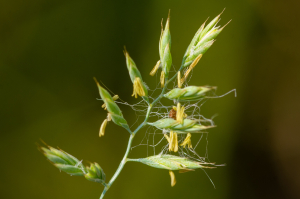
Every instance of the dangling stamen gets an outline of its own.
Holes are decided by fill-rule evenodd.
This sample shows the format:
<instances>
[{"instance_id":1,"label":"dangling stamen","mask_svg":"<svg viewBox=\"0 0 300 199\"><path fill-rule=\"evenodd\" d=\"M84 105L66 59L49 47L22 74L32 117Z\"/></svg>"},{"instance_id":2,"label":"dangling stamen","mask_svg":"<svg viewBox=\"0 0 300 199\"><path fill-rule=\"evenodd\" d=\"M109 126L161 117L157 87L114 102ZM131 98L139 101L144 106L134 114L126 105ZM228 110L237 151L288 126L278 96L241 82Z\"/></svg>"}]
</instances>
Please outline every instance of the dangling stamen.
<instances>
[{"instance_id":1,"label":"dangling stamen","mask_svg":"<svg viewBox=\"0 0 300 199\"><path fill-rule=\"evenodd\" d=\"M173 151L176 152L178 151L178 137L176 132L173 132Z\"/></svg>"},{"instance_id":2,"label":"dangling stamen","mask_svg":"<svg viewBox=\"0 0 300 199\"><path fill-rule=\"evenodd\" d=\"M145 96L145 92L143 87L141 79L138 77L136 77L134 81L133 88L133 92L132 96L135 96L136 99L138 95L142 97L143 96Z\"/></svg>"},{"instance_id":3,"label":"dangling stamen","mask_svg":"<svg viewBox=\"0 0 300 199\"><path fill-rule=\"evenodd\" d=\"M164 71L162 71L161 73L160 80L162 89L164 87L165 75Z\"/></svg>"},{"instance_id":4,"label":"dangling stamen","mask_svg":"<svg viewBox=\"0 0 300 199\"><path fill-rule=\"evenodd\" d=\"M173 151L173 131L170 131L169 144L169 151Z\"/></svg>"},{"instance_id":5,"label":"dangling stamen","mask_svg":"<svg viewBox=\"0 0 300 199\"><path fill-rule=\"evenodd\" d=\"M107 115L107 120L110 121L112 120L111 115L109 112Z\"/></svg>"},{"instance_id":6,"label":"dangling stamen","mask_svg":"<svg viewBox=\"0 0 300 199\"><path fill-rule=\"evenodd\" d=\"M198 56L192 63L189 68L185 73L183 78L181 80L181 84L185 83L184 82L187 78L192 69L195 67L201 58L202 56L202 54L198 55Z\"/></svg>"},{"instance_id":7,"label":"dangling stamen","mask_svg":"<svg viewBox=\"0 0 300 199\"><path fill-rule=\"evenodd\" d=\"M115 95L112 97L115 102L118 98L119 100L119 96L117 95Z\"/></svg>"},{"instance_id":8,"label":"dangling stamen","mask_svg":"<svg viewBox=\"0 0 300 199\"><path fill-rule=\"evenodd\" d=\"M169 151L172 151L177 152L178 150L178 140L177 133L172 131L170 131L170 137L167 136L169 135L164 134L164 136L167 140L169 143Z\"/></svg>"},{"instance_id":9,"label":"dangling stamen","mask_svg":"<svg viewBox=\"0 0 300 199\"><path fill-rule=\"evenodd\" d=\"M159 60L151 71L150 74L152 76L154 76L158 69L159 69L161 61Z\"/></svg>"},{"instance_id":10,"label":"dangling stamen","mask_svg":"<svg viewBox=\"0 0 300 199\"><path fill-rule=\"evenodd\" d=\"M104 136L105 130L108 120L106 118L101 125L99 133L99 137Z\"/></svg>"},{"instance_id":11,"label":"dangling stamen","mask_svg":"<svg viewBox=\"0 0 300 199\"><path fill-rule=\"evenodd\" d=\"M181 88L182 85L181 80L181 75L180 71L178 71L177 78L178 84L178 88Z\"/></svg>"},{"instance_id":12,"label":"dangling stamen","mask_svg":"<svg viewBox=\"0 0 300 199\"><path fill-rule=\"evenodd\" d=\"M106 106L105 102L101 107L105 110L107 109Z\"/></svg>"},{"instance_id":13,"label":"dangling stamen","mask_svg":"<svg viewBox=\"0 0 300 199\"><path fill-rule=\"evenodd\" d=\"M176 182L176 180L174 172L170 170L169 173L171 180L171 185L172 187L175 186Z\"/></svg>"},{"instance_id":14,"label":"dangling stamen","mask_svg":"<svg viewBox=\"0 0 300 199\"><path fill-rule=\"evenodd\" d=\"M183 123L184 113L184 106L181 107L180 103L177 103L177 107L176 110L177 108L176 118L177 122L182 123Z\"/></svg>"},{"instance_id":15,"label":"dangling stamen","mask_svg":"<svg viewBox=\"0 0 300 199\"><path fill-rule=\"evenodd\" d=\"M187 144L188 146L188 148L192 148L191 137L191 133L188 133L185 139L180 145L181 147L182 145L184 149L185 148Z\"/></svg>"}]
</instances>

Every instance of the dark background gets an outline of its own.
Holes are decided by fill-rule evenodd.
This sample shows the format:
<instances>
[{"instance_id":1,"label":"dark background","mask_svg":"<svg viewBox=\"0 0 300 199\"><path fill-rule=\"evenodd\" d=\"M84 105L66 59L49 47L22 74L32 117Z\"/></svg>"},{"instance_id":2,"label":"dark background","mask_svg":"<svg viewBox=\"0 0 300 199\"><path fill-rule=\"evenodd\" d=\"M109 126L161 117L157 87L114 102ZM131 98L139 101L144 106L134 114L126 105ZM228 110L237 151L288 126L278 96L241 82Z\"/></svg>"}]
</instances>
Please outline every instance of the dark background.
<instances>
[{"instance_id":1,"label":"dark background","mask_svg":"<svg viewBox=\"0 0 300 199\"><path fill-rule=\"evenodd\" d=\"M107 114L101 108L102 103L96 100L99 96L93 77L101 81L124 100L132 104L138 101L131 97L132 85L129 79L122 50L125 45L139 68L145 80L152 89L156 86L156 78L148 75L158 58L158 44L161 18L166 19L168 10L171 9L172 54L174 67L178 68L185 50L196 31L209 15L211 20L226 7L220 24L224 24L232 18L232 21L219 36L216 42L201 60L194 71L190 85L218 85L217 94L222 94L232 89L237 88L237 99L231 94L219 99L209 100L202 108L203 115L210 117L217 113L215 121L218 127L209 131L209 157L212 162L226 163L227 166L207 171L216 186L215 190L204 172L200 170L183 174L176 174L177 182L175 187L171 188L168 172L136 163L128 163L105 197L109 199L116 198L204 198L208 199L243 198L300 198L300 136L299 132L300 101L299 10L299 1L259 0L232 0L190 1L186 0L120 1L89 0L83 1L53 0L49 1L33 0L1 0L0 5L0 127L1 175L0 198L10 199L23 198L55 199L64 198L99 198L103 186L78 177L71 177L53 167L37 149L35 143L42 139L52 146L58 146L80 159L98 162L107 174L108 179L112 176L124 154L129 136L125 130L110 123L103 138L98 137L99 126ZM136 119L129 107L121 106L125 117L131 125ZM146 147L136 147L129 157L146 157ZM142 134L134 140L134 145L138 144L143 136Z\"/></svg>"}]
</instances>

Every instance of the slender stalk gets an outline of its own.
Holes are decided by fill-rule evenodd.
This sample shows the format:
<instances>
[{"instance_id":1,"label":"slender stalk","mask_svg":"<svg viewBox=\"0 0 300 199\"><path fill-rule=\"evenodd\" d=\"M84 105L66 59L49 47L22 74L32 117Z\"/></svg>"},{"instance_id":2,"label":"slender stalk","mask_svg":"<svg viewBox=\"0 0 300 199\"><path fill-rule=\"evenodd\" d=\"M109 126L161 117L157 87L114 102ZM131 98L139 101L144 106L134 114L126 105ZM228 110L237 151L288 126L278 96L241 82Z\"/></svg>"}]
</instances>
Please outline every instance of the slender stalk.
<instances>
[{"instance_id":1,"label":"slender stalk","mask_svg":"<svg viewBox=\"0 0 300 199\"><path fill-rule=\"evenodd\" d=\"M149 104L148 108L144 121L132 132L131 133L128 143L126 151L124 156L118 168L113 176L109 182L105 187L100 197L100 199L103 199L104 196L107 191L119 175L125 165L128 160L127 158L130 151L133 139L136 133L143 127L147 124L147 121L150 115L153 105L159 101L163 96L168 84L176 77L178 72L170 79L168 80L167 81L160 95L150 104ZM180 72L182 69L182 65L179 70Z\"/></svg>"}]
</instances>

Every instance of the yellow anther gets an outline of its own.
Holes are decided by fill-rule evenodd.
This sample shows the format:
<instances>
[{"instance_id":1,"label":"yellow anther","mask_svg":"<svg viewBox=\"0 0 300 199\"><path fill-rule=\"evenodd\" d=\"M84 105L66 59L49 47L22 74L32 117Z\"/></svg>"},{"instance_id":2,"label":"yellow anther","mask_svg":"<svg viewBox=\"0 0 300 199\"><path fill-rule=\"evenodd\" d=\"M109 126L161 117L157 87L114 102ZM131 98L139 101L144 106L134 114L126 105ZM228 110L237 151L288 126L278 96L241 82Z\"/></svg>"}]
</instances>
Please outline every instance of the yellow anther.
<instances>
[{"instance_id":1,"label":"yellow anther","mask_svg":"<svg viewBox=\"0 0 300 199\"><path fill-rule=\"evenodd\" d=\"M105 132L105 129L108 121L106 118L101 125L99 135L99 137L104 136Z\"/></svg>"},{"instance_id":2,"label":"yellow anther","mask_svg":"<svg viewBox=\"0 0 300 199\"><path fill-rule=\"evenodd\" d=\"M115 95L112 97L114 101L120 98L119 97L118 95L117 95ZM105 102L101 107L105 110L107 109Z\"/></svg>"},{"instance_id":3,"label":"yellow anther","mask_svg":"<svg viewBox=\"0 0 300 199\"><path fill-rule=\"evenodd\" d=\"M160 80L162 89L164 87L165 75L164 71L162 71L161 73Z\"/></svg>"},{"instance_id":4,"label":"yellow anther","mask_svg":"<svg viewBox=\"0 0 300 199\"><path fill-rule=\"evenodd\" d=\"M177 108L176 118L177 122L182 123L183 123L184 113L184 106L181 107L180 102L179 104L178 102L177 106L176 110Z\"/></svg>"},{"instance_id":5,"label":"yellow anther","mask_svg":"<svg viewBox=\"0 0 300 199\"><path fill-rule=\"evenodd\" d=\"M107 115L107 121L111 121L112 120L111 115L109 112Z\"/></svg>"},{"instance_id":6,"label":"yellow anther","mask_svg":"<svg viewBox=\"0 0 300 199\"><path fill-rule=\"evenodd\" d=\"M174 132L173 135L173 151L176 152L178 151L178 138L177 133Z\"/></svg>"},{"instance_id":7,"label":"yellow anther","mask_svg":"<svg viewBox=\"0 0 300 199\"><path fill-rule=\"evenodd\" d=\"M168 135L166 134L164 134L164 136L167 140L170 144L170 139Z\"/></svg>"},{"instance_id":8,"label":"yellow anther","mask_svg":"<svg viewBox=\"0 0 300 199\"><path fill-rule=\"evenodd\" d=\"M173 131L170 131L169 144L169 151L173 151Z\"/></svg>"},{"instance_id":9,"label":"yellow anther","mask_svg":"<svg viewBox=\"0 0 300 199\"><path fill-rule=\"evenodd\" d=\"M182 85L181 80L181 74L179 70L177 74L178 88L181 88Z\"/></svg>"},{"instance_id":10,"label":"yellow anther","mask_svg":"<svg viewBox=\"0 0 300 199\"><path fill-rule=\"evenodd\" d=\"M176 182L176 180L174 172L170 170L169 173L171 180L171 185L172 187L175 186Z\"/></svg>"},{"instance_id":11,"label":"yellow anther","mask_svg":"<svg viewBox=\"0 0 300 199\"><path fill-rule=\"evenodd\" d=\"M176 133L172 131L170 131L170 136L169 138L166 134L164 135L167 140L168 140L169 144L169 151L172 151L177 152L178 150L178 142L177 133Z\"/></svg>"},{"instance_id":12,"label":"yellow anther","mask_svg":"<svg viewBox=\"0 0 300 199\"><path fill-rule=\"evenodd\" d=\"M159 60L151 71L150 74L152 76L154 76L160 66L161 61Z\"/></svg>"},{"instance_id":13,"label":"yellow anther","mask_svg":"<svg viewBox=\"0 0 300 199\"><path fill-rule=\"evenodd\" d=\"M192 63L189 68L185 73L182 79L181 80L181 84L185 83L184 82L187 78L192 69L195 67L201 58L202 56L202 54L198 55L198 56Z\"/></svg>"},{"instance_id":14,"label":"yellow anther","mask_svg":"<svg viewBox=\"0 0 300 199\"><path fill-rule=\"evenodd\" d=\"M138 77L136 77L134 81L133 88L133 92L132 96L135 96L136 99L138 95L142 97L143 96L145 96L145 92L143 87L141 79Z\"/></svg>"},{"instance_id":15,"label":"yellow anther","mask_svg":"<svg viewBox=\"0 0 300 199\"><path fill-rule=\"evenodd\" d=\"M119 100L119 96L117 95L115 95L112 97L115 102L118 98Z\"/></svg>"},{"instance_id":16,"label":"yellow anther","mask_svg":"<svg viewBox=\"0 0 300 199\"><path fill-rule=\"evenodd\" d=\"M106 106L105 102L101 107L105 110L107 109Z\"/></svg>"},{"instance_id":17,"label":"yellow anther","mask_svg":"<svg viewBox=\"0 0 300 199\"><path fill-rule=\"evenodd\" d=\"M182 145L184 149L185 148L187 144L188 146L188 148L192 148L191 137L191 133L188 133L185 139L180 145L181 147Z\"/></svg>"}]
</instances>

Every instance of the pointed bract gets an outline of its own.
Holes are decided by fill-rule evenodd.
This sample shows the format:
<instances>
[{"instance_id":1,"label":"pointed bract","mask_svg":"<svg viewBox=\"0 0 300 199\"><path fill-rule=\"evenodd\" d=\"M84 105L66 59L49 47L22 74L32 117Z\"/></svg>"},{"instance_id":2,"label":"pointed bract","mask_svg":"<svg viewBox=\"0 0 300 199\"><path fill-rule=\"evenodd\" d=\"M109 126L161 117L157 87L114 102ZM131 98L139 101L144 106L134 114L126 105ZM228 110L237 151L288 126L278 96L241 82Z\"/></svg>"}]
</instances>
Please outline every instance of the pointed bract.
<instances>
[{"instance_id":1,"label":"pointed bract","mask_svg":"<svg viewBox=\"0 0 300 199\"><path fill-rule=\"evenodd\" d=\"M156 168L170 170L172 171L177 170L195 169L202 168L216 168L207 165L212 165L211 163L201 162L194 161L187 158L171 155L157 155L155 156L151 156L146 158L134 159L129 159L129 161L133 161L140 162L149 166Z\"/></svg>"}]
</instances>

